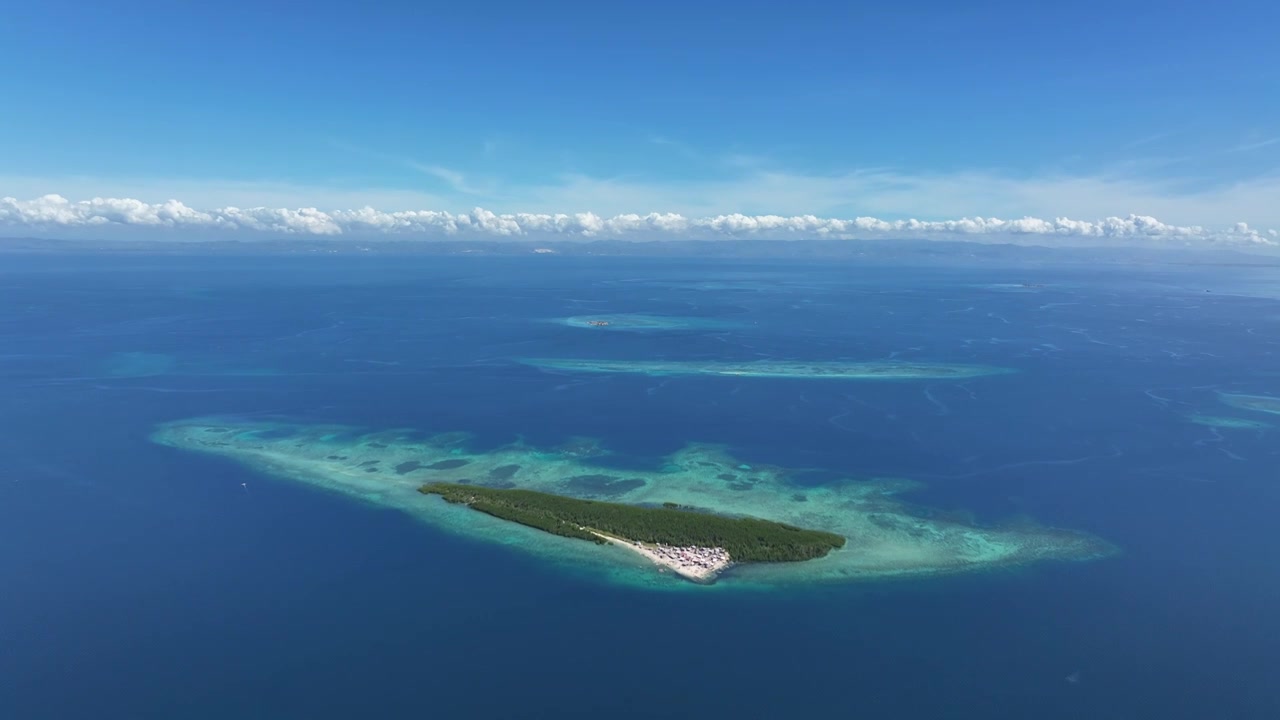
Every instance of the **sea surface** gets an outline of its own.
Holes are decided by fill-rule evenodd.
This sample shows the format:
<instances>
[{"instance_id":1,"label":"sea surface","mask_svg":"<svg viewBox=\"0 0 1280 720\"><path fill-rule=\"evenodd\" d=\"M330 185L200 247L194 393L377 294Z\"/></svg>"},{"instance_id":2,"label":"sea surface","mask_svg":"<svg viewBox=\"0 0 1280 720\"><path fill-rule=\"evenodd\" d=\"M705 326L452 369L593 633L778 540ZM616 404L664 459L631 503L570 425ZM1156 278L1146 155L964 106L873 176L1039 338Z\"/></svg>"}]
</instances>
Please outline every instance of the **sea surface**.
<instances>
[{"instance_id":1,"label":"sea surface","mask_svg":"<svg viewBox=\"0 0 1280 720\"><path fill-rule=\"evenodd\" d=\"M1219 392L1280 396L1280 275L1273 267L900 267L843 261L808 262L546 257L194 257L0 256L0 719L267 718L1038 718L1280 718L1280 416L1227 406ZM925 484L911 504L982 524L1035 522L1096 534L1121 551L1097 562L1047 563L960 575L736 592L658 592L615 584L506 547L452 535L408 516L261 474L226 459L163 447L148 440L157 424L206 414L473 434L481 447L517 440L548 446L586 435L631 458L661 458L692 441L723 444L744 461L815 469L807 483L838 473L912 478ZM1008 366L1016 373L957 381L886 382L556 373L517 363L523 357L673 360L920 361ZM715 320L646 332L601 332L564 323L564 317L627 313ZM1214 427L1189 420L1195 414L1269 423L1269 427Z\"/></svg>"}]
</instances>

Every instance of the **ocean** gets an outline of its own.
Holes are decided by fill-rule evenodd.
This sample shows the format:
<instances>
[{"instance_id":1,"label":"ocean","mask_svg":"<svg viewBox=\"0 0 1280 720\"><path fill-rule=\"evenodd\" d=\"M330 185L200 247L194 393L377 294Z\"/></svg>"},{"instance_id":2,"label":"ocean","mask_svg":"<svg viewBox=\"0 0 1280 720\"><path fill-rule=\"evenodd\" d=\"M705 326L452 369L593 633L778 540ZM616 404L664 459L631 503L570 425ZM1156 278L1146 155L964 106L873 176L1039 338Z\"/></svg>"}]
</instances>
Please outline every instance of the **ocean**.
<instances>
[{"instance_id":1,"label":"ocean","mask_svg":"<svg viewBox=\"0 0 1280 720\"><path fill-rule=\"evenodd\" d=\"M1274 519L1280 504L1280 415L1228 405L1231 395L1280 396L1280 277L1270 267L1029 265L901 266L857 262L542 256L148 256L90 255L0 256L0 718L655 718L1280 718L1280 542ZM471 435L474 448L495 448L517 440L547 448L585 435L632 462L656 462L692 442L723 445L744 462L799 468L798 490L843 476L908 478L923 485L905 499L917 513L991 527L1047 526L1088 533L1116 547L1115 555L1087 561L1050 561L948 574L734 590L732 572L714 587L640 588L233 462L152 442L158 425L203 415ZM1012 369L1005 375L958 380L873 381L559 372L516 362L531 357L684 361L893 361L978 364ZM564 324L563 317L631 314L697 319L683 326L620 332Z\"/></svg>"}]
</instances>

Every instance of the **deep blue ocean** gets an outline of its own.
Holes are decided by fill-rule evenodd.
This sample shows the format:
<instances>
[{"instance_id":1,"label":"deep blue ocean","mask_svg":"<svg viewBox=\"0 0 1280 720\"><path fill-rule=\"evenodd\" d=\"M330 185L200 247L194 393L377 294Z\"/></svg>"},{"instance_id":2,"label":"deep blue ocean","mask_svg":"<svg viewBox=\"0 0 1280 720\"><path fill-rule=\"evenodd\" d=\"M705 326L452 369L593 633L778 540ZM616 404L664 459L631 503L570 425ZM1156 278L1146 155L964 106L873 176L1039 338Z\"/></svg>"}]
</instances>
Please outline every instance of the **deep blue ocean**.
<instances>
[{"instance_id":1,"label":"deep blue ocean","mask_svg":"<svg viewBox=\"0 0 1280 720\"><path fill-rule=\"evenodd\" d=\"M1280 271L1259 267L897 267L842 261L807 262L546 257L152 257L0 255L0 719L193 718L955 718L1280 718L1280 430L1218 429L1187 421L1194 412L1280 424L1280 417L1226 407L1217 392L1280 395ZM594 436L628 457L659 458L692 441L727 444L743 460L924 481L910 502L987 523L1035 521L1096 534L1121 548L1117 556L1089 563L1047 563L982 573L763 592L654 592L616 586L507 548L447 534L409 517L258 473L227 460L154 445L147 437L157 423L207 414L258 415L370 427L473 432L479 444ZM654 359L922 360L1011 366L1018 373L956 382L862 382L745 378L554 374L512 361L525 356ZM543 321L551 317L629 312L731 319L740 327L649 333L595 332Z\"/></svg>"}]
</instances>

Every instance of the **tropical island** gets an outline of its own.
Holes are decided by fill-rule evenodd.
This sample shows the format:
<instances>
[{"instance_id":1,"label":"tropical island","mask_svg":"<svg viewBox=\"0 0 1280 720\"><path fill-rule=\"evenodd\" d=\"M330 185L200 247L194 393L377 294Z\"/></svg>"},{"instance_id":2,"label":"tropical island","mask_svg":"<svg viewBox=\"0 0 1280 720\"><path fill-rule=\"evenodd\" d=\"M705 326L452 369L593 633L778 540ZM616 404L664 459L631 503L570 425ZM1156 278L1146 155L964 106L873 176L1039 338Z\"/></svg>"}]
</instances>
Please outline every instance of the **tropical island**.
<instances>
[{"instance_id":1,"label":"tropical island","mask_svg":"<svg viewBox=\"0 0 1280 720\"><path fill-rule=\"evenodd\" d=\"M1009 369L989 366L916 362L797 362L768 360L740 362L701 361L602 360L563 358L524 358L519 361L531 366L554 371L596 373L635 373L653 376L698 375L803 379L876 380L936 380L961 379L1010 373Z\"/></svg>"},{"instance_id":2,"label":"tropical island","mask_svg":"<svg viewBox=\"0 0 1280 720\"><path fill-rule=\"evenodd\" d=\"M845 545L845 538L834 533L802 529L788 524L747 517L728 517L681 508L678 504L669 502L655 508L574 498L529 490L489 488L457 483L435 482L422 485L419 492L441 496L447 502L465 505L483 513L565 537L583 539L602 544L610 542L641 550L645 556L689 579L706 580L733 562L793 562L818 558Z\"/></svg>"},{"instance_id":3,"label":"tropical island","mask_svg":"<svg viewBox=\"0 0 1280 720\"><path fill-rule=\"evenodd\" d=\"M787 468L734 458L724 447L691 443L664 457L622 464L597 439L568 437L560 446L533 445L517 440L504 445L480 444L465 432L427 434L410 429L372 431L340 425L274 421L240 417L202 417L158 426L152 440L167 446L235 460L265 474L344 496L375 507L397 510L438 529L541 557L573 572L585 572L611 581L655 589L673 588L674 572L656 573L653 565L709 563L718 587L789 586L798 583L859 581L987 570L1049 560L1089 560L1114 553L1114 546L1088 533L1042 526L1024 518L980 525L961 513L938 514L896 499L920 486L911 480L889 477L858 477L836 474L819 485L796 483L799 473L816 470ZM520 489L604 505L689 511L698 514L696 533L704 533L722 518L754 518L828 534L827 548L837 547L835 537L847 539L847 548L801 562L755 562L749 542L743 551L729 533L715 540L700 534L645 535L632 525L611 526L596 516L580 526L598 531L609 547L568 537L422 494L421 487L434 482L469 487L469 491Z\"/></svg>"}]
</instances>

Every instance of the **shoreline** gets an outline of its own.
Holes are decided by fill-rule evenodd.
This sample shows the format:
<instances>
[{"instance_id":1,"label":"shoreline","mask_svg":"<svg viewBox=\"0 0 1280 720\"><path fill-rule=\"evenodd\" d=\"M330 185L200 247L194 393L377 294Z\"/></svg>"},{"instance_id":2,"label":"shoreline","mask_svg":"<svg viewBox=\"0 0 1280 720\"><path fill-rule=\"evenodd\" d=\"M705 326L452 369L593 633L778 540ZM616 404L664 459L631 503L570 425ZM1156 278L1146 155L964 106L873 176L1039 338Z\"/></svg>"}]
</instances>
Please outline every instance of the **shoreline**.
<instances>
[{"instance_id":1,"label":"shoreline","mask_svg":"<svg viewBox=\"0 0 1280 720\"><path fill-rule=\"evenodd\" d=\"M1093 560L1118 553L1117 547L1090 534L1031 525L991 529L911 514L893 497L919 486L913 481L891 478L855 478L798 492L787 480L793 470L762 464L748 468L721 448L694 443L666 457L661 469L606 476L612 482L638 477L645 483L617 495L619 503L656 508L664 502L703 508L726 517L772 517L783 523L809 523L846 539L858 552L830 552L822 562L749 562L732 550L722 559L744 567L716 578L703 571L681 574L682 581L779 586L792 583L859 582L883 577L930 576L1045 561ZM476 509L456 513L422 500L423 482L516 475L519 488L554 495L566 492L568 478L603 473L595 459L609 454L591 440L549 451L516 443L482 453L466 451L463 434L442 433L422 439L401 430L370 432L340 425L252 421L227 415L163 423L152 436L154 443L228 458L261 472L353 498L359 502L404 512L419 520L466 536L506 544L518 536L517 548L553 560L573 558L572 564L609 576L618 564L630 567L627 576L648 577L645 587L674 587L650 573L651 563L668 570L647 552L704 566L724 544L705 534L673 535L666 539L693 546L688 553L653 543L625 545L647 563L591 548L592 543L542 542L537 536L508 526L513 522L478 518ZM588 522L572 535L601 543L613 541L587 532ZM415 469L400 473L396 467L413 462ZM748 493L736 484L754 480Z\"/></svg>"},{"instance_id":2,"label":"shoreline","mask_svg":"<svg viewBox=\"0 0 1280 720\"><path fill-rule=\"evenodd\" d=\"M728 559L728 554L719 549L726 559L709 566L704 566L687 563L663 556L640 543L612 536L593 530L588 531L613 545L624 547L645 557L661 568L666 568L686 579L700 583L709 583L722 571L732 564Z\"/></svg>"}]
</instances>

